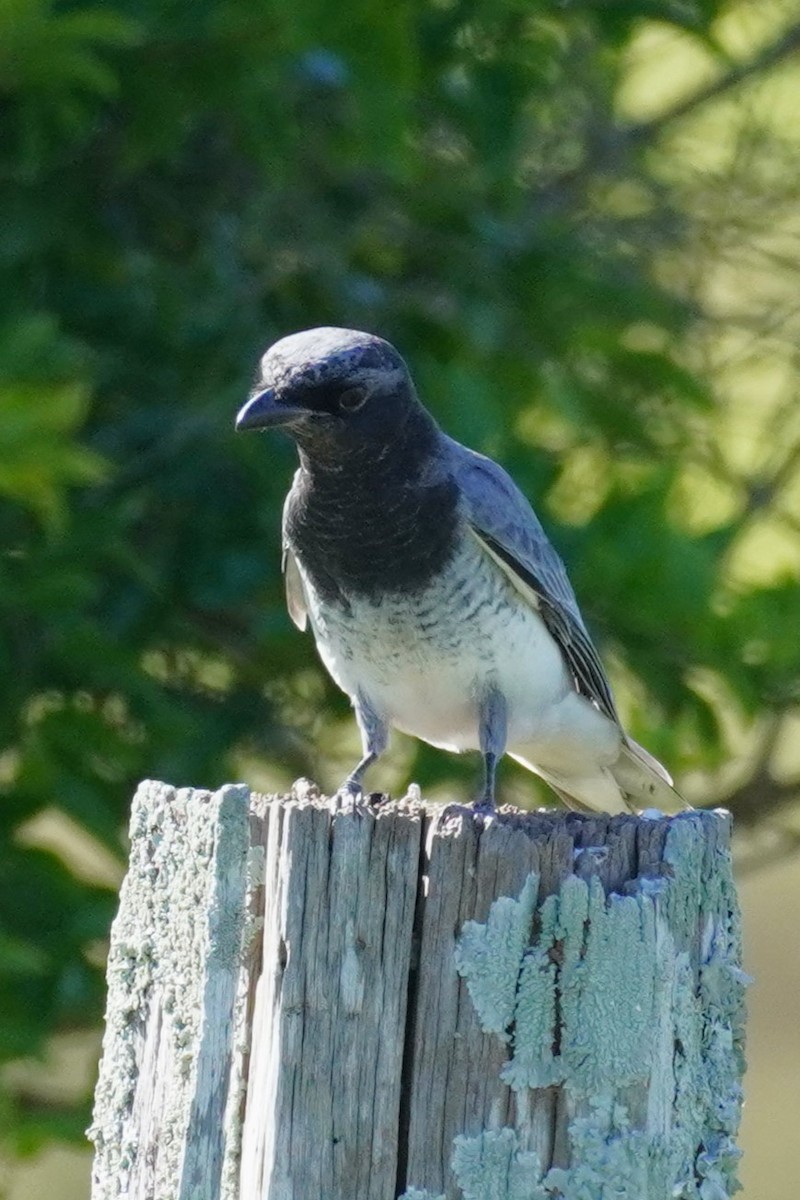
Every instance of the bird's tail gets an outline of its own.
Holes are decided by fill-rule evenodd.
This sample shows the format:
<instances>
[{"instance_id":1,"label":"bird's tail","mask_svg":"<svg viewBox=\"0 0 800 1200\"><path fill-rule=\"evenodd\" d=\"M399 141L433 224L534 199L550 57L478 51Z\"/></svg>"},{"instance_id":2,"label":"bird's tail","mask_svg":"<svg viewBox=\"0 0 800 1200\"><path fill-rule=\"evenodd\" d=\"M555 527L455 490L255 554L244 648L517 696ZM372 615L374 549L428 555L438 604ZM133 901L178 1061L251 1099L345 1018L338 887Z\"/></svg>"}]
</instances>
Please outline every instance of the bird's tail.
<instances>
[{"instance_id":1,"label":"bird's tail","mask_svg":"<svg viewBox=\"0 0 800 1200\"><path fill-rule=\"evenodd\" d=\"M690 807L675 789L670 775L659 761L632 739L626 738L622 745L619 757L611 766L598 769L589 776L569 775L543 768L521 754L512 753L512 757L539 775L556 791L567 806L581 810L619 813L654 808L668 814L674 814Z\"/></svg>"},{"instance_id":2,"label":"bird's tail","mask_svg":"<svg viewBox=\"0 0 800 1200\"><path fill-rule=\"evenodd\" d=\"M655 808L667 813L677 813L690 807L675 788L671 776L660 762L632 738L627 737L622 745L619 757L610 769L623 794L628 806L635 811L646 808Z\"/></svg>"}]
</instances>

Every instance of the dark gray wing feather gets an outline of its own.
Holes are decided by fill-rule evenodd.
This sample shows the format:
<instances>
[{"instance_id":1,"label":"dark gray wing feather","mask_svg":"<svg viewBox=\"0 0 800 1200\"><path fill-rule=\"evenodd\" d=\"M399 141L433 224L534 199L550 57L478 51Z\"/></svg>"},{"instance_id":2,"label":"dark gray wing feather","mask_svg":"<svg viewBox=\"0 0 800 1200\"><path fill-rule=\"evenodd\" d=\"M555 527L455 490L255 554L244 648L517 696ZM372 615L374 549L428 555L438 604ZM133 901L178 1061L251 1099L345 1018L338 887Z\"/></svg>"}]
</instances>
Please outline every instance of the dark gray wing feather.
<instances>
[{"instance_id":1,"label":"dark gray wing feather","mask_svg":"<svg viewBox=\"0 0 800 1200\"><path fill-rule=\"evenodd\" d=\"M577 690L595 703L602 712L620 724L609 682L585 626L563 563L549 541L531 506L508 475L498 464L443 435L449 472L459 485L466 508L467 519L479 539L517 585L531 592L542 619L561 648L574 679Z\"/></svg>"}]
</instances>

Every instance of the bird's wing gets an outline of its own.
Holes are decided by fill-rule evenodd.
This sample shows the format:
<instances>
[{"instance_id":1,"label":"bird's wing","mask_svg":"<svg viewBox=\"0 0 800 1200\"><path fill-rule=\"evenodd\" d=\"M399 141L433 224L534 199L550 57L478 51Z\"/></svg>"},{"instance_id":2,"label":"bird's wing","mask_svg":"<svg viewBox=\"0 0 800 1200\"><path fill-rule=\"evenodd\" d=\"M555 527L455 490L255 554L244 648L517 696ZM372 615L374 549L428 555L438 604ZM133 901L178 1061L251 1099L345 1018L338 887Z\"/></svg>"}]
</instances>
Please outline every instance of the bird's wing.
<instances>
[{"instance_id":1,"label":"bird's wing","mask_svg":"<svg viewBox=\"0 0 800 1200\"><path fill-rule=\"evenodd\" d=\"M620 724L609 682L585 626L563 563L549 541L539 521L528 502L505 471L491 460L443 436L447 449L448 469L460 488L466 508L467 519L477 540L531 605L537 609L551 634L560 646L579 692L595 703L600 710L616 723Z\"/></svg>"},{"instance_id":2,"label":"bird's wing","mask_svg":"<svg viewBox=\"0 0 800 1200\"><path fill-rule=\"evenodd\" d=\"M306 629L308 618L308 608L301 574L295 557L288 543L286 532L287 509L289 504L291 495L291 490L284 504L282 520L282 554L281 565L284 576L286 600L289 614L294 624L302 631Z\"/></svg>"}]
</instances>

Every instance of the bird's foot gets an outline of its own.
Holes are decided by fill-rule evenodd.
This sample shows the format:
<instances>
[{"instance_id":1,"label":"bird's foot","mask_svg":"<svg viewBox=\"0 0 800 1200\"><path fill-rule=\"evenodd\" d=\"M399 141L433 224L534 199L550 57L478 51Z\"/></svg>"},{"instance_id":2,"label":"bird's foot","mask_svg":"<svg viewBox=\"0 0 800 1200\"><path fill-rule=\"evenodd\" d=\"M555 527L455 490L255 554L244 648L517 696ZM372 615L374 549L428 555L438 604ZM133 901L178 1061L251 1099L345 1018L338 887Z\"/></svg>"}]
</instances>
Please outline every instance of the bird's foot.
<instances>
[{"instance_id":1,"label":"bird's foot","mask_svg":"<svg viewBox=\"0 0 800 1200\"><path fill-rule=\"evenodd\" d=\"M347 778L330 798L329 806L333 816L351 813L362 817L367 807L360 783L351 778Z\"/></svg>"},{"instance_id":2,"label":"bird's foot","mask_svg":"<svg viewBox=\"0 0 800 1200\"><path fill-rule=\"evenodd\" d=\"M374 809L388 800L389 796L382 793L364 793L360 782L348 776L342 783L337 791L330 799L329 804L330 810L334 816L341 813L350 813L361 817L372 813Z\"/></svg>"},{"instance_id":3,"label":"bird's foot","mask_svg":"<svg viewBox=\"0 0 800 1200\"><path fill-rule=\"evenodd\" d=\"M464 816L474 820L478 825L483 826L496 816L496 808L494 802L484 796L473 805L454 803L446 805L441 818L443 822L454 816Z\"/></svg>"},{"instance_id":4,"label":"bird's foot","mask_svg":"<svg viewBox=\"0 0 800 1200\"><path fill-rule=\"evenodd\" d=\"M291 794L294 800L309 801L319 798L320 794L320 788L315 782L305 777L300 777L291 785Z\"/></svg>"}]
</instances>

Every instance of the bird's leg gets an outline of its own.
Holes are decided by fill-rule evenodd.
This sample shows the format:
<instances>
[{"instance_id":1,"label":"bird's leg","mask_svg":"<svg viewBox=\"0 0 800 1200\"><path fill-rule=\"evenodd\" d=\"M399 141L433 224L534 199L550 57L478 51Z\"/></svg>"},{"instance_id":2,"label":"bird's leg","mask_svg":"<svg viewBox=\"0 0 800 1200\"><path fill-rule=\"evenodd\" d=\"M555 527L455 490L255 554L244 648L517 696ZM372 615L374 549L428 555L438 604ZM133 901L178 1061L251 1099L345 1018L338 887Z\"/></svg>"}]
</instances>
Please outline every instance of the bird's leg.
<instances>
[{"instance_id":1,"label":"bird's leg","mask_svg":"<svg viewBox=\"0 0 800 1200\"><path fill-rule=\"evenodd\" d=\"M496 807L495 798L495 783L498 760L497 755L491 751L483 751L483 783L480 797L475 806L479 810L493 811Z\"/></svg>"},{"instance_id":2,"label":"bird's leg","mask_svg":"<svg viewBox=\"0 0 800 1200\"><path fill-rule=\"evenodd\" d=\"M474 807L476 812L486 814L494 812L496 806L495 797L495 785L497 765L505 752L507 733L507 708L505 698L495 685L491 685L482 698L479 713L479 741L484 764L483 785L481 795Z\"/></svg>"},{"instance_id":3,"label":"bird's leg","mask_svg":"<svg viewBox=\"0 0 800 1200\"><path fill-rule=\"evenodd\" d=\"M375 710L363 694L359 693L354 700L354 708L362 740L363 756L341 785L334 799L337 810L341 807L341 799L354 800L363 794L362 782L364 774L383 752L388 744L388 727L385 721Z\"/></svg>"},{"instance_id":4,"label":"bird's leg","mask_svg":"<svg viewBox=\"0 0 800 1200\"><path fill-rule=\"evenodd\" d=\"M367 769L376 761L379 756L378 751L368 751L361 759L356 766L348 775L340 786L339 791L346 792L353 795L359 795L362 791L362 782L363 776Z\"/></svg>"},{"instance_id":5,"label":"bird's leg","mask_svg":"<svg viewBox=\"0 0 800 1200\"><path fill-rule=\"evenodd\" d=\"M507 718L505 697L494 684L484 693L479 706L479 744L483 759L483 783L480 795L472 807L456 804L447 804L442 818L457 814L468 815L483 820L493 815L496 809L495 796L495 783L497 766L505 751L507 732Z\"/></svg>"}]
</instances>

